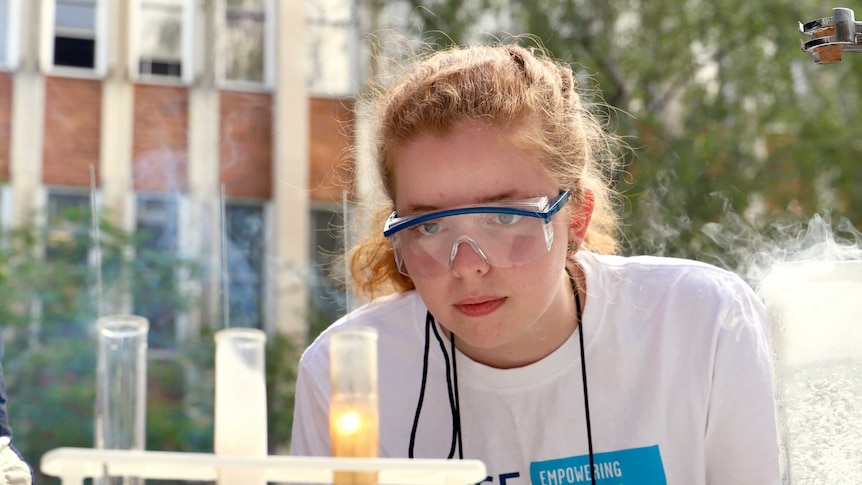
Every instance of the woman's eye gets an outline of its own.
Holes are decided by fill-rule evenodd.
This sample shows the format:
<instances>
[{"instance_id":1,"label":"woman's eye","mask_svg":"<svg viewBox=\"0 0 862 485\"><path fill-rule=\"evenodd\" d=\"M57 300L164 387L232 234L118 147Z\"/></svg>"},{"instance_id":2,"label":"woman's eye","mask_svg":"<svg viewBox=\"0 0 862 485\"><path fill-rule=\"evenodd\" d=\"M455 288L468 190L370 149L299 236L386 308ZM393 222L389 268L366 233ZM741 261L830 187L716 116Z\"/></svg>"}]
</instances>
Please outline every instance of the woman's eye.
<instances>
[{"instance_id":1,"label":"woman's eye","mask_svg":"<svg viewBox=\"0 0 862 485\"><path fill-rule=\"evenodd\" d=\"M498 224L505 225L511 225L517 223L523 216L512 214L496 214L494 222Z\"/></svg>"},{"instance_id":2,"label":"woman's eye","mask_svg":"<svg viewBox=\"0 0 862 485\"><path fill-rule=\"evenodd\" d=\"M426 222L416 226L416 230L422 235L433 235L439 232L442 228L441 224L437 222Z\"/></svg>"}]
</instances>

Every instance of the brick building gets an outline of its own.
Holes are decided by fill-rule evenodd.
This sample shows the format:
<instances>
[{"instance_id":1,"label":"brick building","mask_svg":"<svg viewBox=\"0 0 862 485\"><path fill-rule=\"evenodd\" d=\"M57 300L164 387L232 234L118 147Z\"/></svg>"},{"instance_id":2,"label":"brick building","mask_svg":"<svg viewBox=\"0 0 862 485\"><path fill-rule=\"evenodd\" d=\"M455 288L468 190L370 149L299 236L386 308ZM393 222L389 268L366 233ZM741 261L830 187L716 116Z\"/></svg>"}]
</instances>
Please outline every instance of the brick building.
<instances>
[{"instance_id":1,"label":"brick building","mask_svg":"<svg viewBox=\"0 0 862 485\"><path fill-rule=\"evenodd\" d=\"M324 264L339 242L327 229L341 212L344 189L333 176L334 165L345 162L353 121L350 91L315 96L309 88L304 44L308 27L304 0L0 0L0 180L0 219L11 226L35 209L55 212L70 206L86 206L93 196L113 222L130 231L148 230L159 236L153 243L160 249L196 255L217 269L227 259L232 324L299 333L307 327L303 317L308 300L325 301L329 313L338 312L338 292L331 289ZM151 317L151 344L168 346L188 328L220 315L222 288L217 270L203 288L208 304L201 315L146 315L148 309L133 298L121 310ZM348 26L337 26L342 44L351 34Z\"/></svg>"}]
</instances>

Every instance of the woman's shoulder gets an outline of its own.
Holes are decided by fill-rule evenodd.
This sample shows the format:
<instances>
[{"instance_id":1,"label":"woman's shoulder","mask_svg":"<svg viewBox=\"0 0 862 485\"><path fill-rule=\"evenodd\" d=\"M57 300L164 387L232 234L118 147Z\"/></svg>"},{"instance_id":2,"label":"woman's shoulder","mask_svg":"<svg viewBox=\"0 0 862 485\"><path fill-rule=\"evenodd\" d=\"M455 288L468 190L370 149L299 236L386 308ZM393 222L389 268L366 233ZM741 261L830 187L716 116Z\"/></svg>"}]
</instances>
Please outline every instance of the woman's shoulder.
<instances>
[{"instance_id":1,"label":"woman's shoulder","mask_svg":"<svg viewBox=\"0 0 862 485\"><path fill-rule=\"evenodd\" d=\"M666 335L685 335L689 342L695 342L698 336L705 338L704 342L715 342L718 335L727 330L751 329L759 338L766 325L765 305L752 287L738 274L711 264L687 259L649 256L624 257L620 256L586 255L578 258L587 276L587 308L602 322L624 327L633 334L666 326L675 330ZM643 325L647 320L651 325Z\"/></svg>"},{"instance_id":2,"label":"woman's shoulder","mask_svg":"<svg viewBox=\"0 0 862 485\"><path fill-rule=\"evenodd\" d=\"M609 304L625 304L645 308L663 304L666 311L668 304L684 312L693 304L704 310L709 309L722 312L736 308L739 312L762 307L762 301L752 287L738 274L708 263L687 259L650 256L612 256L591 254L578 257L586 275L588 294L598 296L597 301Z\"/></svg>"},{"instance_id":3,"label":"woman's shoulder","mask_svg":"<svg viewBox=\"0 0 862 485\"><path fill-rule=\"evenodd\" d=\"M643 255L637 256L603 255L593 253L579 254L577 260L584 268L586 273L607 280L643 281L658 284L664 282L678 284L683 283L700 287L706 286L750 288L740 275L731 271L706 262L681 258Z\"/></svg>"}]
</instances>

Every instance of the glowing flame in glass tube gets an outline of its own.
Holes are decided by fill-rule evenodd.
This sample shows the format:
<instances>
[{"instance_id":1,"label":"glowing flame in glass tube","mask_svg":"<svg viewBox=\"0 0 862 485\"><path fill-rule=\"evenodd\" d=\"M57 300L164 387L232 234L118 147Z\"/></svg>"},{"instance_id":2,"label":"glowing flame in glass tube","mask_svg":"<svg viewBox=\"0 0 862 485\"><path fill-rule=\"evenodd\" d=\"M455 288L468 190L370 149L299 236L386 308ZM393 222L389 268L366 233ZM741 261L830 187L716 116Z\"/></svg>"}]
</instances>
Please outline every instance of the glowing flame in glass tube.
<instances>
[{"instance_id":1,"label":"glowing flame in glass tube","mask_svg":"<svg viewBox=\"0 0 862 485\"><path fill-rule=\"evenodd\" d=\"M356 433L363 427L363 419L360 413L352 408L340 415L334 418L336 433L339 436L348 436Z\"/></svg>"},{"instance_id":2,"label":"glowing flame in glass tube","mask_svg":"<svg viewBox=\"0 0 862 485\"><path fill-rule=\"evenodd\" d=\"M330 433L333 457L358 457L373 458L378 456L379 444L379 416L377 382L377 331L371 327L350 326L333 330L330 336L330 372L331 388L330 411ZM334 472L334 485L377 485L377 472L351 472Z\"/></svg>"}]
</instances>

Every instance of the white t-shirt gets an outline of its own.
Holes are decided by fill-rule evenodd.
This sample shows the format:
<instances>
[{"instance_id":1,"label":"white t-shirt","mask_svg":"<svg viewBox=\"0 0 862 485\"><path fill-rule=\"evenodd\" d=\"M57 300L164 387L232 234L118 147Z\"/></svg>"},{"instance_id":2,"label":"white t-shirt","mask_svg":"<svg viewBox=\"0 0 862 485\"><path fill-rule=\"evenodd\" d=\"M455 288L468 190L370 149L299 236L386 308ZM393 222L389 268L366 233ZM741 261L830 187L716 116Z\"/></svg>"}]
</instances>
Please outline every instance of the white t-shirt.
<instances>
[{"instance_id":1,"label":"white t-shirt","mask_svg":"<svg viewBox=\"0 0 862 485\"><path fill-rule=\"evenodd\" d=\"M581 252L575 257L585 271L587 295L582 319L596 483L617 485L778 484L780 480L772 382L765 310L757 296L737 275L702 263L668 258L603 256ZM571 485L591 482L578 331L559 348L539 362L520 368L501 370L482 365L457 352L456 359L464 458L483 460L492 485ZM416 291L380 298L346 316L333 325L372 325L379 334L380 457L406 457L421 384L427 308ZM297 385L292 447L293 455L330 455L328 405L329 387L327 330L302 354ZM453 428L443 353L432 332L426 390L416 436L416 458L447 458L451 447Z\"/></svg>"}]
</instances>

